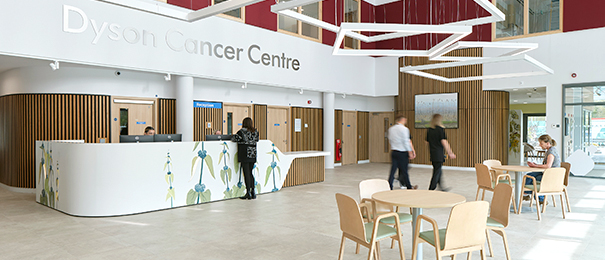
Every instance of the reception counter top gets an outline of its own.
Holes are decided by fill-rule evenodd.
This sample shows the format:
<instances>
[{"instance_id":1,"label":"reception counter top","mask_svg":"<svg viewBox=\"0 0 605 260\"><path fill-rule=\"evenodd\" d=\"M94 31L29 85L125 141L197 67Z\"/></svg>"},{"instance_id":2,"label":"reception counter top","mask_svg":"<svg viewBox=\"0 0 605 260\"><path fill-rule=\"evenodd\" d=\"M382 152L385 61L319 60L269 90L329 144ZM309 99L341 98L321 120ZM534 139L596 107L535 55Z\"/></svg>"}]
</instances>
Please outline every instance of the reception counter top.
<instances>
[{"instance_id":1,"label":"reception counter top","mask_svg":"<svg viewBox=\"0 0 605 260\"><path fill-rule=\"evenodd\" d=\"M71 215L82 216L113 216L139 213L239 197L244 195L245 187L240 165L237 161L237 145L229 141L103 144L54 141L36 141L36 200L40 203ZM258 143L258 156L253 172L257 194L275 192L283 187L293 161L297 158L305 158L322 157L330 153L314 151L285 153L280 152L271 141L263 140Z\"/></svg>"}]
</instances>

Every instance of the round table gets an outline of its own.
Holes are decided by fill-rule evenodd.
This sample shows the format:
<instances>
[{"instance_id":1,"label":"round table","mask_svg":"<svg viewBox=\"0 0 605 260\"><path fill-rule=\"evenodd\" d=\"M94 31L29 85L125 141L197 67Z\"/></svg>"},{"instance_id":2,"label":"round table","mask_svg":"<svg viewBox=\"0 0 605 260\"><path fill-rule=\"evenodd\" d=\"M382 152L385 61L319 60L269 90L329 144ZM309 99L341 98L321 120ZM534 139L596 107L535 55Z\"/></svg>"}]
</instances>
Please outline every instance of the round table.
<instances>
[{"instance_id":1,"label":"round table","mask_svg":"<svg viewBox=\"0 0 605 260\"><path fill-rule=\"evenodd\" d=\"M458 194L446 192L430 190L403 190L394 190L378 192L372 195L372 199L379 203L387 204L387 205L412 208L413 222L413 234L415 234L416 222L417 217L422 214L422 208L435 208L452 207L458 204L466 202L466 198L463 196ZM417 259L422 259L422 246L421 242L418 246L418 250ZM422 225L420 225L420 229L422 230Z\"/></svg>"},{"instance_id":2,"label":"round table","mask_svg":"<svg viewBox=\"0 0 605 260\"><path fill-rule=\"evenodd\" d=\"M521 211L521 195L523 184L521 183L522 179L522 175L527 172L542 172L546 170L545 168L536 168L527 166L515 165L503 165L501 166L495 166L491 167L492 169L510 172L515 172L515 192L514 190L515 197L515 201L513 202L517 205L518 213L522 212Z\"/></svg>"}]
</instances>

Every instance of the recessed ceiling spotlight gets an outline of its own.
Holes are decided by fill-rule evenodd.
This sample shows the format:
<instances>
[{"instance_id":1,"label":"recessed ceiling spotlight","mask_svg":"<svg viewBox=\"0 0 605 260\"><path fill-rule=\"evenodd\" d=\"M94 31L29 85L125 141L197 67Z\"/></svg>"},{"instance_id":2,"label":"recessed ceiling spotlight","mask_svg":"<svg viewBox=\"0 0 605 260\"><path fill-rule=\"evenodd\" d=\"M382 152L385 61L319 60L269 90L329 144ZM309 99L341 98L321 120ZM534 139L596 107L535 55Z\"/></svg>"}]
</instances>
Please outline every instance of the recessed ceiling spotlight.
<instances>
[{"instance_id":1,"label":"recessed ceiling spotlight","mask_svg":"<svg viewBox=\"0 0 605 260\"><path fill-rule=\"evenodd\" d=\"M513 91L518 91L518 88L514 88Z\"/></svg>"},{"instance_id":2,"label":"recessed ceiling spotlight","mask_svg":"<svg viewBox=\"0 0 605 260\"><path fill-rule=\"evenodd\" d=\"M246 89L248 86L247 87L247 82L245 82L241 87L242 89Z\"/></svg>"},{"instance_id":3,"label":"recessed ceiling spotlight","mask_svg":"<svg viewBox=\"0 0 605 260\"><path fill-rule=\"evenodd\" d=\"M171 74L168 73L166 76L164 76L165 81L170 81L171 79Z\"/></svg>"},{"instance_id":4,"label":"recessed ceiling spotlight","mask_svg":"<svg viewBox=\"0 0 605 260\"><path fill-rule=\"evenodd\" d=\"M302 94L304 93L303 89L300 89L299 94L303 95Z\"/></svg>"},{"instance_id":5,"label":"recessed ceiling spotlight","mask_svg":"<svg viewBox=\"0 0 605 260\"><path fill-rule=\"evenodd\" d=\"M59 61L58 61L54 60L56 61L50 63L49 65L53 71L58 70L60 67Z\"/></svg>"},{"instance_id":6,"label":"recessed ceiling spotlight","mask_svg":"<svg viewBox=\"0 0 605 260\"><path fill-rule=\"evenodd\" d=\"M523 102L523 104L528 104L528 102Z\"/></svg>"},{"instance_id":7,"label":"recessed ceiling spotlight","mask_svg":"<svg viewBox=\"0 0 605 260\"><path fill-rule=\"evenodd\" d=\"M517 103L519 101L517 100L513 100L514 103Z\"/></svg>"}]
</instances>

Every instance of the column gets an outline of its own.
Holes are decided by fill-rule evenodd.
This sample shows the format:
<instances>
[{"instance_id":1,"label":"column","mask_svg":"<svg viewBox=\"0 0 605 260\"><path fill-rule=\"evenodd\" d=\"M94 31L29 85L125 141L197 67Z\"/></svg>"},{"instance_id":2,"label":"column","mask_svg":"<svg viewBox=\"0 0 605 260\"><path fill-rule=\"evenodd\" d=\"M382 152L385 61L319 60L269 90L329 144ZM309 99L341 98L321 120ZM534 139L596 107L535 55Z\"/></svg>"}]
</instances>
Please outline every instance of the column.
<instances>
[{"instance_id":1,"label":"column","mask_svg":"<svg viewBox=\"0 0 605 260\"><path fill-rule=\"evenodd\" d=\"M175 82L176 110L176 132L182 134L182 141L187 142L193 141L193 77L189 76L175 76L176 81Z\"/></svg>"},{"instance_id":2,"label":"column","mask_svg":"<svg viewBox=\"0 0 605 260\"><path fill-rule=\"evenodd\" d=\"M334 131L335 124L334 97L334 93L323 92L323 138L324 136L323 145L323 150L330 153L330 155L325 157L325 169L334 169L335 141L335 129Z\"/></svg>"}]
</instances>

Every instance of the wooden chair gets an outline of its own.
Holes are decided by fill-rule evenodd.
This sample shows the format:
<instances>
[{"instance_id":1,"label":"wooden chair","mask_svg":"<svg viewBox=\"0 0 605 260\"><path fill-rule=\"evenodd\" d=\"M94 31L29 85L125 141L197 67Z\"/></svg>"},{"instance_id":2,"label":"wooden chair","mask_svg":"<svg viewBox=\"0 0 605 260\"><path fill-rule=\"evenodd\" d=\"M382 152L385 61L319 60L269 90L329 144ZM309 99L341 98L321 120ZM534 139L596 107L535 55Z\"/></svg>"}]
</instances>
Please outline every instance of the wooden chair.
<instances>
[{"instance_id":1,"label":"wooden chair","mask_svg":"<svg viewBox=\"0 0 605 260\"><path fill-rule=\"evenodd\" d=\"M386 213L394 212L393 207L378 203L372 203L373 201L371 198L373 194L377 192L386 191L390 190L390 186L387 180L381 179L370 179L361 181L359 185L359 190L361 202L360 206L366 207L367 211L365 216L370 216L367 220L368 222L376 216ZM412 215L408 213L398 213L399 209L398 206L395 210L399 216L400 223L412 223ZM381 219L381 223L389 225L395 225L395 219L392 217ZM394 248L394 239L391 244L391 248ZM359 253L359 244L356 249L356 253Z\"/></svg>"},{"instance_id":2,"label":"wooden chair","mask_svg":"<svg viewBox=\"0 0 605 260\"><path fill-rule=\"evenodd\" d=\"M505 173L501 170L496 170L491 168L493 167L502 166L501 162L498 160L494 159L491 159L483 161L483 164L487 166L489 170L492 175L492 180L496 180L500 183L504 182L505 184L507 181L506 176L510 176L509 174ZM514 179L513 181L508 184L514 184Z\"/></svg>"},{"instance_id":3,"label":"wooden chair","mask_svg":"<svg viewBox=\"0 0 605 260\"><path fill-rule=\"evenodd\" d=\"M502 237L504 245L507 260L511 259L506 236L504 229L508 226L511 200L513 196L513 190L511 186L501 183L495 187L490 207L490 215L487 219L486 230L486 235L490 256L494 257L491 241L489 234L490 229Z\"/></svg>"},{"instance_id":4,"label":"wooden chair","mask_svg":"<svg viewBox=\"0 0 605 260\"><path fill-rule=\"evenodd\" d=\"M564 186L563 191L564 193L567 206L568 212L571 212L571 209L567 191L567 188L569 180L570 174L571 164L567 162L561 162L561 167L565 169L566 172L564 178ZM553 202L554 200L554 195L553 197Z\"/></svg>"},{"instance_id":5,"label":"wooden chair","mask_svg":"<svg viewBox=\"0 0 605 260\"><path fill-rule=\"evenodd\" d=\"M338 207L340 219L340 227L343 233L341 241L339 256L339 260L343 260L345 240L347 238L357 243L369 248L368 260L372 260L374 256L380 260L380 240L392 238L398 241L399 245L401 260L405 260L401 237L401 231L399 225L393 227L380 223L380 220L387 218L392 217L398 222L400 216L394 212L384 214L377 216L375 221L364 223L360 208L356 201L352 198L343 194L338 193L335 195Z\"/></svg>"},{"instance_id":6,"label":"wooden chair","mask_svg":"<svg viewBox=\"0 0 605 260\"><path fill-rule=\"evenodd\" d=\"M455 254L468 252L468 259L470 259L470 255L472 251L480 250L481 255L481 259L485 260L485 255L484 246L486 238L486 222L489 205L486 201L473 201L457 205L452 208L446 229L439 229L436 221L431 218L424 215L419 215L417 219L413 245L412 259L416 259L417 253L417 247L419 243L424 242L428 243L435 247L436 253L436 259L440 260L443 256L452 255L452 259L455 259ZM433 224L433 230L420 232L421 219Z\"/></svg>"},{"instance_id":7,"label":"wooden chair","mask_svg":"<svg viewBox=\"0 0 605 260\"><path fill-rule=\"evenodd\" d=\"M546 196L551 195L560 195L561 203L560 205L564 205L563 201L564 189L565 188L564 184L565 174L566 172L564 168L549 168L544 171L541 182L537 182L533 176L525 175L522 180L524 184L528 178L532 180L532 184L526 185L523 186L523 191L532 191L532 195L534 200L535 200L538 218L538 220L541 220L540 210L539 206L538 197L542 195ZM565 220L565 210L563 206L562 206L562 211L563 217ZM542 212L544 212L546 207L546 202L542 206ZM518 204L521 205L521 200Z\"/></svg>"},{"instance_id":8,"label":"wooden chair","mask_svg":"<svg viewBox=\"0 0 605 260\"><path fill-rule=\"evenodd\" d=\"M485 194L485 190L493 192L498 180L498 183L505 183L511 186L512 182L510 175L506 174L498 175L496 180L492 179L492 174L489 169L487 165L476 163L475 165L477 180L478 189L477 187L476 201L479 199L479 196L481 189L483 192L480 200L484 200ZM513 203L513 208L516 214L518 212L515 203Z\"/></svg>"}]
</instances>

